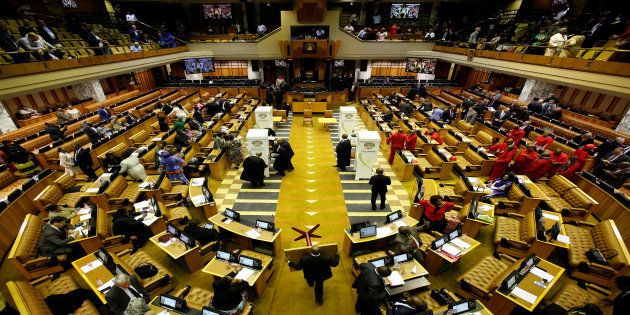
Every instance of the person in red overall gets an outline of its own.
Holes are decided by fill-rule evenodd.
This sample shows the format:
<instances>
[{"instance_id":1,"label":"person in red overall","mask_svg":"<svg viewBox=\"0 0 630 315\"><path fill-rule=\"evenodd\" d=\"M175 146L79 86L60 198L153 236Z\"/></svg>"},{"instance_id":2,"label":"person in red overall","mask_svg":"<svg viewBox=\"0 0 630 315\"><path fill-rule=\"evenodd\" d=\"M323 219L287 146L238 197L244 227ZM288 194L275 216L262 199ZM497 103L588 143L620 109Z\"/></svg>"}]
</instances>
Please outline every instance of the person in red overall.
<instances>
[{"instance_id":1,"label":"person in red overall","mask_svg":"<svg viewBox=\"0 0 630 315\"><path fill-rule=\"evenodd\" d=\"M552 166L549 172L548 177L550 177L554 175L560 171L569 161L569 156L560 149L557 149L550 153L551 156Z\"/></svg>"},{"instance_id":2,"label":"person in red overall","mask_svg":"<svg viewBox=\"0 0 630 315\"><path fill-rule=\"evenodd\" d=\"M587 158L589 157L591 153L595 148L595 144L588 144L574 151L571 156L571 162L565 169L560 171L559 174L564 176L568 179L571 179L576 172L581 170L584 166Z\"/></svg>"},{"instance_id":3,"label":"person in red overall","mask_svg":"<svg viewBox=\"0 0 630 315\"><path fill-rule=\"evenodd\" d=\"M417 136L414 130L410 130L407 134L404 147L405 149L413 152L416 148L417 140Z\"/></svg>"},{"instance_id":4,"label":"person in red overall","mask_svg":"<svg viewBox=\"0 0 630 315\"><path fill-rule=\"evenodd\" d=\"M438 132L434 129L433 128L429 128L424 134L425 136L429 136L430 139L435 141L440 145L444 144L443 143L443 141L441 137Z\"/></svg>"},{"instance_id":5,"label":"person in red overall","mask_svg":"<svg viewBox=\"0 0 630 315\"><path fill-rule=\"evenodd\" d=\"M437 231L441 233L445 230L447 223L445 216L445 213L453 209L455 205L453 203L444 201L442 196L437 195L433 195L427 200L420 200L419 205L423 210L422 221L428 221L430 230Z\"/></svg>"},{"instance_id":6,"label":"person in red overall","mask_svg":"<svg viewBox=\"0 0 630 315\"><path fill-rule=\"evenodd\" d=\"M535 145L531 144L527 145L525 149L519 152L515 158L514 169L513 168L514 173L520 175L524 174L528 166L537 159L539 155L535 149Z\"/></svg>"},{"instance_id":7,"label":"person in red overall","mask_svg":"<svg viewBox=\"0 0 630 315\"><path fill-rule=\"evenodd\" d=\"M548 151L544 151L544 152L540 154L539 158L532 162L525 170L525 174L529 179L534 180L538 179L542 177L549 172L550 168L552 167L552 163L550 159L550 155Z\"/></svg>"},{"instance_id":8,"label":"person in red overall","mask_svg":"<svg viewBox=\"0 0 630 315\"><path fill-rule=\"evenodd\" d=\"M498 178L505 174L506 170L507 170L510 163L514 158L516 154L517 150L514 145L509 145L505 151L500 152L488 178L488 181L493 181Z\"/></svg>"},{"instance_id":9,"label":"person in red overall","mask_svg":"<svg viewBox=\"0 0 630 315\"><path fill-rule=\"evenodd\" d=\"M513 129L508 132L507 137L510 139L514 140L514 142L517 146L519 144L521 140L525 137L525 130L521 129L519 126L515 126Z\"/></svg>"},{"instance_id":10,"label":"person in red overall","mask_svg":"<svg viewBox=\"0 0 630 315\"><path fill-rule=\"evenodd\" d=\"M386 143L391 145L390 154L388 160L389 164L393 164L394 157L396 153L397 150L401 150L404 149L405 145L406 137L401 128L397 132L392 134L387 138Z\"/></svg>"},{"instance_id":11,"label":"person in red overall","mask_svg":"<svg viewBox=\"0 0 630 315\"><path fill-rule=\"evenodd\" d=\"M492 139L492 143L488 148L488 152L493 154L496 155L506 150L507 146L507 143L503 142L504 143L500 143L500 138L496 137Z\"/></svg>"},{"instance_id":12,"label":"person in red overall","mask_svg":"<svg viewBox=\"0 0 630 315\"><path fill-rule=\"evenodd\" d=\"M550 131L546 131L543 135L539 135L539 136L535 138L535 143L534 141L537 150L543 150L547 148L554 140L553 139L552 134Z\"/></svg>"}]
</instances>

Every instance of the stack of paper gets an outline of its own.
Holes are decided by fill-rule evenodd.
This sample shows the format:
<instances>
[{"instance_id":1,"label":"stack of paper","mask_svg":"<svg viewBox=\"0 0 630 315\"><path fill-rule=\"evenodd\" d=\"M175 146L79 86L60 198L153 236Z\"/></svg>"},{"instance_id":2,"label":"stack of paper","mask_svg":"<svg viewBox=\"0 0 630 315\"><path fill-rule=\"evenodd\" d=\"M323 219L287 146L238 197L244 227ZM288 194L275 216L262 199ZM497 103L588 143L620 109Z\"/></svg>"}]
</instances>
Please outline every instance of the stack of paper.
<instances>
[{"instance_id":1,"label":"stack of paper","mask_svg":"<svg viewBox=\"0 0 630 315\"><path fill-rule=\"evenodd\" d=\"M393 232L389 226L385 226L387 227L381 227L377 228L377 237L381 237L389 235L393 233Z\"/></svg>"},{"instance_id":2,"label":"stack of paper","mask_svg":"<svg viewBox=\"0 0 630 315\"><path fill-rule=\"evenodd\" d=\"M197 195L195 196L191 196L191 200L193 203L194 204L202 204L206 202L206 199L204 195Z\"/></svg>"},{"instance_id":3,"label":"stack of paper","mask_svg":"<svg viewBox=\"0 0 630 315\"><path fill-rule=\"evenodd\" d=\"M451 242L458 247L464 249L462 250L466 250L471 247L471 245L465 242L459 238L458 238L451 240Z\"/></svg>"},{"instance_id":4,"label":"stack of paper","mask_svg":"<svg viewBox=\"0 0 630 315\"><path fill-rule=\"evenodd\" d=\"M203 184L205 180L204 178L192 178L190 182L192 186L199 186L203 185Z\"/></svg>"},{"instance_id":5,"label":"stack of paper","mask_svg":"<svg viewBox=\"0 0 630 315\"><path fill-rule=\"evenodd\" d=\"M82 208L78 210L77 215L82 215L89 214L91 212L91 208L87 207L89 208Z\"/></svg>"},{"instance_id":6,"label":"stack of paper","mask_svg":"<svg viewBox=\"0 0 630 315\"><path fill-rule=\"evenodd\" d=\"M111 279L105 283L98 287L98 291L102 292L103 293L107 293L109 290L114 284L113 278Z\"/></svg>"},{"instance_id":7,"label":"stack of paper","mask_svg":"<svg viewBox=\"0 0 630 315\"><path fill-rule=\"evenodd\" d=\"M248 281L247 280L254 272L254 270L252 269L246 268L242 268L235 277L236 279L240 279L244 281Z\"/></svg>"},{"instance_id":8,"label":"stack of paper","mask_svg":"<svg viewBox=\"0 0 630 315\"><path fill-rule=\"evenodd\" d=\"M259 232L253 229L252 229L246 232L247 237L248 236L255 239L259 238L262 235Z\"/></svg>"},{"instance_id":9,"label":"stack of paper","mask_svg":"<svg viewBox=\"0 0 630 315\"><path fill-rule=\"evenodd\" d=\"M447 243L448 244L445 244L441 247L442 251L443 251L449 255L455 257L459 256L461 254L461 250L460 250L453 246Z\"/></svg>"},{"instance_id":10,"label":"stack of paper","mask_svg":"<svg viewBox=\"0 0 630 315\"><path fill-rule=\"evenodd\" d=\"M512 290L511 294L528 302L528 303L532 304L536 301L537 297L537 296L526 291L518 287L516 287Z\"/></svg>"},{"instance_id":11,"label":"stack of paper","mask_svg":"<svg viewBox=\"0 0 630 315\"><path fill-rule=\"evenodd\" d=\"M541 278L541 279L545 279L548 282L552 281L554 278L554 276L539 268L535 266L529 271L533 274Z\"/></svg>"},{"instance_id":12,"label":"stack of paper","mask_svg":"<svg viewBox=\"0 0 630 315\"><path fill-rule=\"evenodd\" d=\"M90 188L85 191L88 193L97 193L99 190L98 186L97 188Z\"/></svg>"},{"instance_id":13,"label":"stack of paper","mask_svg":"<svg viewBox=\"0 0 630 315\"><path fill-rule=\"evenodd\" d=\"M557 239L557 241L567 244L571 244L570 241L570 237L567 235L558 234Z\"/></svg>"},{"instance_id":14,"label":"stack of paper","mask_svg":"<svg viewBox=\"0 0 630 315\"><path fill-rule=\"evenodd\" d=\"M149 226L155 222L158 218L151 214L150 214L143 220L143 224L147 226Z\"/></svg>"},{"instance_id":15,"label":"stack of paper","mask_svg":"<svg viewBox=\"0 0 630 315\"><path fill-rule=\"evenodd\" d=\"M404 281L398 271L392 271L391 274L387 278L389 281L391 286L399 286L404 285L405 282Z\"/></svg>"},{"instance_id":16,"label":"stack of paper","mask_svg":"<svg viewBox=\"0 0 630 315\"><path fill-rule=\"evenodd\" d=\"M163 311L157 314L158 315L170 315L170 312L167 310L163 310Z\"/></svg>"},{"instance_id":17,"label":"stack of paper","mask_svg":"<svg viewBox=\"0 0 630 315\"><path fill-rule=\"evenodd\" d=\"M136 211L146 211L145 209L149 208L151 205L149 201L150 200L145 200L134 204L134 207Z\"/></svg>"},{"instance_id":18,"label":"stack of paper","mask_svg":"<svg viewBox=\"0 0 630 315\"><path fill-rule=\"evenodd\" d=\"M394 221L394 225L398 227L408 226L407 225L403 220L396 220L398 221Z\"/></svg>"},{"instance_id":19,"label":"stack of paper","mask_svg":"<svg viewBox=\"0 0 630 315\"><path fill-rule=\"evenodd\" d=\"M82 215L79 217L79 221L86 221L91 219L91 214L84 214L86 215Z\"/></svg>"},{"instance_id":20,"label":"stack of paper","mask_svg":"<svg viewBox=\"0 0 630 315\"><path fill-rule=\"evenodd\" d=\"M559 216L554 214L543 212L542 214L544 218L556 221L559 221Z\"/></svg>"},{"instance_id":21,"label":"stack of paper","mask_svg":"<svg viewBox=\"0 0 630 315\"><path fill-rule=\"evenodd\" d=\"M483 211L488 211L492 209L493 207L491 205L483 204L479 206L479 209Z\"/></svg>"},{"instance_id":22,"label":"stack of paper","mask_svg":"<svg viewBox=\"0 0 630 315\"><path fill-rule=\"evenodd\" d=\"M95 260L85 265L80 268L83 273L87 273L101 266L102 266L102 262L98 259Z\"/></svg>"}]
</instances>

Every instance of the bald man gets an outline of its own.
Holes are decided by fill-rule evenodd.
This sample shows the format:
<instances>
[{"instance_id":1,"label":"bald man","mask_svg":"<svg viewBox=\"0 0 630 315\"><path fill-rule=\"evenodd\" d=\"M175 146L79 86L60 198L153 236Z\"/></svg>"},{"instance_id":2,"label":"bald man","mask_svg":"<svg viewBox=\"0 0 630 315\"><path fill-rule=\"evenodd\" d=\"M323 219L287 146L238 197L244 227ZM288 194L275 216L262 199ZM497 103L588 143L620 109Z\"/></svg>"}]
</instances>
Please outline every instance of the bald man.
<instances>
[{"instance_id":1,"label":"bald man","mask_svg":"<svg viewBox=\"0 0 630 315\"><path fill-rule=\"evenodd\" d=\"M303 256L298 263L288 261L290 267L299 270L303 270L304 277L310 287L314 286L316 303L320 305L323 303L323 282L332 277L331 267L336 267L339 263L339 253L336 253L334 257L321 253L319 246L312 246L311 249L310 255Z\"/></svg>"},{"instance_id":2,"label":"bald man","mask_svg":"<svg viewBox=\"0 0 630 315\"><path fill-rule=\"evenodd\" d=\"M424 225L413 227L405 226L399 227L398 232L394 240L391 244L391 251L395 254L408 253L412 253L414 258L418 261L422 263L424 257L422 252L420 249L423 243L419 235L420 232L427 231L430 229L430 222L426 221Z\"/></svg>"}]
</instances>

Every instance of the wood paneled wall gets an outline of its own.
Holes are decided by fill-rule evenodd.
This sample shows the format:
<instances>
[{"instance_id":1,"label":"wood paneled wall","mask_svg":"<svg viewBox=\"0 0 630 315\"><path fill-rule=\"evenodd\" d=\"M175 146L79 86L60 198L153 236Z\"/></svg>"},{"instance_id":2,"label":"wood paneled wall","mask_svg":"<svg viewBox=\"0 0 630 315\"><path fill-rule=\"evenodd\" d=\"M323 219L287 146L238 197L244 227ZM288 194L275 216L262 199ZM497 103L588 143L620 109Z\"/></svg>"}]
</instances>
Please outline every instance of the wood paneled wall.
<instances>
[{"instance_id":1,"label":"wood paneled wall","mask_svg":"<svg viewBox=\"0 0 630 315\"><path fill-rule=\"evenodd\" d=\"M472 69L468 74L464 88L468 88L472 86L488 80L490 77L491 72L486 70L478 69Z\"/></svg>"},{"instance_id":2,"label":"wood paneled wall","mask_svg":"<svg viewBox=\"0 0 630 315\"><path fill-rule=\"evenodd\" d=\"M153 89L156 87L155 79L152 71L147 69L148 70L139 71L135 72L135 77L136 85L141 91L145 91Z\"/></svg>"},{"instance_id":3,"label":"wood paneled wall","mask_svg":"<svg viewBox=\"0 0 630 315\"><path fill-rule=\"evenodd\" d=\"M560 86L556 94L563 104L570 104L572 108L582 110L595 115L610 115L621 118L630 107L630 99L627 99L609 95L593 92L583 90L570 87L564 87Z\"/></svg>"},{"instance_id":4,"label":"wood paneled wall","mask_svg":"<svg viewBox=\"0 0 630 315\"><path fill-rule=\"evenodd\" d=\"M371 60L371 76L383 76L387 77L398 76L417 77L417 73L410 72L406 72L406 60Z\"/></svg>"}]
</instances>

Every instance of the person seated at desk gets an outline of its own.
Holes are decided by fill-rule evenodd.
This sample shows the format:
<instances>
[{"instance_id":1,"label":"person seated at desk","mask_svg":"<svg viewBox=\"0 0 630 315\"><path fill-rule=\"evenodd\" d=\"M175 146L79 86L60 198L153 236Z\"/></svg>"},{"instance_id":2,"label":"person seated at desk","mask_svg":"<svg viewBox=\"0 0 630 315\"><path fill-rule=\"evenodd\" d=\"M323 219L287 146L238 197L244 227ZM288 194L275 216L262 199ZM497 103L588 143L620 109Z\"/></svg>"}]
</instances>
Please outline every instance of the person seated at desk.
<instances>
[{"instance_id":1,"label":"person seated at desk","mask_svg":"<svg viewBox=\"0 0 630 315\"><path fill-rule=\"evenodd\" d=\"M422 262L424 259L423 253L420 249L423 243L418 234L425 231L429 230L430 226L430 221L425 221L423 225L418 226L414 227L404 226L399 227L398 233L394 239L391 244L390 251L394 254L409 253L411 252L416 260Z\"/></svg>"},{"instance_id":2,"label":"person seated at desk","mask_svg":"<svg viewBox=\"0 0 630 315\"><path fill-rule=\"evenodd\" d=\"M414 150L415 152L417 141L417 136L415 131L413 130L409 130L406 137L405 142L405 149L413 152Z\"/></svg>"},{"instance_id":3,"label":"person seated at desk","mask_svg":"<svg viewBox=\"0 0 630 315\"><path fill-rule=\"evenodd\" d=\"M432 110L430 117L431 120L436 122L442 119L442 116L444 112L441 108L437 107Z\"/></svg>"},{"instance_id":4,"label":"person seated at desk","mask_svg":"<svg viewBox=\"0 0 630 315\"><path fill-rule=\"evenodd\" d=\"M536 180L542 177L547 174L553 165L550 159L550 155L548 151L544 151L544 152L540 154L539 158L532 162L525 170L525 175L531 180Z\"/></svg>"},{"instance_id":5,"label":"person seated at desk","mask_svg":"<svg viewBox=\"0 0 630 315\"><path fill-rule=\"evenodd\" d=\"M444 144L443 143L443 140L437 131L433 128L429 128L424 134L424 135L429 137L431 141L432 140L435 141L440 145Z\"/></svg>"},{"instance_id":6,"label":"person seated at desk","mask_svg":"<svg viewBox=\"0 0 630 315\"><path fill-rule=\"evenodd\" d=\"M210 243L216 241L220 241L219 234L216 230L207 228L200 226L198 221L191 220L184 229L184 233L200 243L202 246Z\"/></svg>"},{"instance_id":7,"label":"person seated at desk","mask_svg":"<svg viewBox=\"0 0 630 315\"><path fill-rule=\"evenodd\" d=\"M25 105L24 107L19 110L18 114L20 119L27 119L33 117L39 116L39 114L36 110L32 109L29 105Z\"/></svg>"},{"instance_id":8,"label":"person seated at desk","mask_svg":"<svg viewBox=\"0 0 630 315\"><path fill-rule=\"evenodd\" d=\"M421 110L425 112L428 112L433 110L433 106L429 99L424 99L422 103Z\"/></svg>"},{"instance_id":9,"label":"person seated at desk","mask_svg":"<svg viewBox=\"0 0 630 315\"><path fill-rule=\"evenodd\" d=\"M391 308L388 310L387 315L410 315L419 314L428 311L428 306L426 302L419 298L414 296L410 296L408 292L404 292L402 297L393 298L390 302Z\"/></svg>"},{"instance_id":10,"label":"person seated at desk","mask_svg":"<svg viewBox=\"0 0 630 315\"><path fill-rule=\"evenodd\" d=\"M44 133L47 133L53 141L56 141L61 140L65 138L65 134L66 128L61 128L58 126L48 122L44 122Z\"/></svg>"},{"instance_id":11,"label":"person seated at desk","mask_svg":"<svg viewBox=\"0 0 630 315\"><path fill-rule=\"evenodd\" d=\"M526 145L525 149L520 151L516 156L514 160L513 167L513 172L520 175L524 174L529 165L537 159L539 155L536 150L534 145L530 143L530 144Z\"/></svg>"},{"instance_id":12,"label":"person seated at desk","mask_svg":"<svg viewBox=\"0 0 630 315\"><path fill-rule=\"evenodd\" d=\"M419 206L424 210L421 220L430 222L430 231L437 231L443 233L447 225L447 221L445 215L445 213L452 210L455 206L453 203L445 201L443 197L439 195L432 195L429 200L423 200L419 201Z\"/></svg>"},{"instance_id":13,"label":"person seated at desk","mask_svg":"<svg viewBox=\"0 0 630 315\"><path fill-rule=\"evenodd\" d=\"M386 289L386 284L383 278L390 276L392 272L388 266L375 267L371 262L360 264L360 273L354 282L352 286L357 292L357 300L355 304L355 311L363 315L376 315L381 314L380 306L388 296Z\"/></svg>"},{"instance_id":14,"label":"person seated at desk","mask_svg":"<svg viewBox=\"0 0 630 315\"><path fill-rule=\"evenodd\" d=\"M508 138L513 140L516 145L518 145L520 142L525 136L525 130L521 129L518 125L516 126L514 126L513 129L508 132L507 135Z\"/></svg>"},{"instance_id":15,"label":"person seated at desk","mask_svg":"<svg viewBox=\"0 0 630 315\"><path fill-rule=\"evenodd\" d=\"M177 131L175 136L173 140L173 145L177 146L178 147L187 147L189 144L189 139L186 133L182 130L181 131Z\"/></svg>"},{"instance_id":16,"label":"person seated at desk","mask_svg":"<svg viewBox=\"0 0 630 315\"><path fill-rule=\"evenodd\" d=\"M56 216L50 219L49 224L45 225L42 232L38 245L39 252L42 256L55 258L58 262L72 261L68 258L74 253L73 248L67 244L75 240L78 236L79 231L74 231L69 236L66 230L66 218L62 216Z\"/></svg>"},{"instance_id":17,"label":"person seated at desk","mask_svg":"<svg viewBox=\"0 0 630 315\"><path fill-rule=\"evenodd\" d=\"M133 214L129 213L127 209L123 208L119 208L113 216L112 223L112 234L117 235L124 235L123 241L128 243L131 239L133 246L133 252L137 251L137 249L142 248L148 240L151 233L146 225L141 221L146 215L145 213L142 218L137 220L133 218Z\"/></svg>"},{"instance_id":18,"label":"person seated at desk","mask_svg":"<svg viewBox=\"0 0 630 315\"><path fill-rule=\"evenodd\" d=\"M320 248L315 245L311 247L310 254L302 257L298 263L288 261L289 267L299 270L303 270L304 277L306 280L309 286L314 287L315 291L315 299L317 304L321 305L323 302L323 282L331 278L332 274L331 267L338 266L340 257L337 252L334 257L321 253Z\"/></svg>"},{"instance_id":19,"label":"person seated at desk","mask_svg":"<svg viewBox=\"0 0 630 315\"><path fill-rule=\"evenodd\" d=\"M214 291L214 295L211 302L212 307L216 309L227 313L228 314L236 314L245 308L245 298L244 294L248 287L248 283L240 279L236 279L229 275L228 275L214 281L212 285Z\"/></svg>"},{"instance_id":20,"label":"person seated at desk","mask_svg":"<svg viewBox=\"0 0 630 315\"><path fill-rule=\"evenodd\" d=\"M489 152L495 155L499 154L501 152L505 151L507 147L507 143L505 142L500 142L500 138L496 137L494 137L491 144L488 148L488 152Z\"/></svg>"},{"instance_id":21,"label":"person seated at desk","mask_svg":"<svg viewBox=\"0 0 630 315\"><path fill-rule=\"evenodd\" d=\"M487 201L491 198L496 197L503 197L507 195L513 183L509 178L510 177L506 174L501 177L496 179L491 183L489 187L492 192L482 197L482 201Z\"/></svg>"},{"instance_id":22,"label":"person seated at desk","mask_svg":"<svg viewBox=\"0 0 630 315\"><path fill-rule=\"evenodd\" d=\"M175 122L171 128L171 130L175 132L182 131L185 129L185 120L182 118L177 118L176 122Z\"/></svg>"},{"instance_id":23,"label":"person seated at desk","mask_svg":"<svg viewBox=\"0 0 630 315\"><path fill-rule=\"evenodd\" d=\"M121 158L115 155L111 152L107 152L103 161L103 168L109 172L111 172L115 169L117 169L120 167L120 163L122 162Z\"/></svg>"},{"instance_id":24,"label":"person seated at desk","mask_svg":"<svg viewBox=\"0 0 630 315\"><path fill-rule=\"evenodd\" d=\"M145 300L145 302L149 302L150 298L149 294L144 287L140 284L136 278L125 274L117 274L113 280L114 284L105 296L107 303L107 305L112 313L118 315L123 315L125 311L128 307L131 300L137 298L141 298Z\"/></svg>"},{"instance_id":25,"label":"person seated at desk","mask_svg":"<svg viewBox=\"0 0 630 315\"><path fill-rule=\"evenodd\" d=\"M510 144L505 151L499 152L498 156L486 182L492 181L504 175L507 171L510 164L513 160L517 152L517 148L512 144Z\"/></svg>"},{"instance_id":26,"label":"person seated at desk","mask_svg":"<svg viewBox=\"0 0 630 315\"><path fill-rule=\"evenodd\" d=\"M406 114L404 115L409 116L413 113L414 109L410 104L404 101L399 105L399 108L400 112Z\"/></svg>"}]
</instances>

